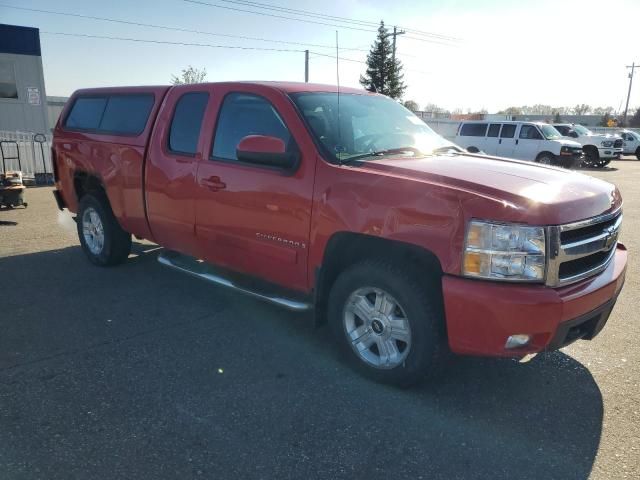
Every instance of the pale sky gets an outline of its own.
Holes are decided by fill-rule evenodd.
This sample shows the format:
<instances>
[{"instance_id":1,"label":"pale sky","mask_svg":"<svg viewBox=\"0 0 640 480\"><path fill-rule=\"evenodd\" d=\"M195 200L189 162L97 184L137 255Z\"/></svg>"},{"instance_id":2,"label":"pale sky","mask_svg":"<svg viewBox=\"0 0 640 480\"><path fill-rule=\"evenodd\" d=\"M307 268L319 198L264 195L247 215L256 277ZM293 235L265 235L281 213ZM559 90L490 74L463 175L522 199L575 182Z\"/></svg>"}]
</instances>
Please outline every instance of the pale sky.
<instances>
[{"instance_id":1,"label":"pale sky","mask_svg":"<svg viewBox=\"0 0 640 480\"><path fill-rule=\"evenodd\" d=\"M628 85L626 65L640 62L640 36L637 25L640 14L640 0L499 0L483 1L461 0L325 0L255 0L263 3L374 22L383 19L388 26L397 25L461 39L451 46L398 37L398 56L406 66L405 81L409 85L404 98L415 100L422 106L430 102L451 109L487 109L492 112L514 105L549 104L555 106L572 106L579 103L623 109ZM304 81L304 53L261 51L143 43L56 35L43 32L59 32L179 42L305 50L334 56L335 27L293 21L210 7L181 0L130 0L92 1L0 0L0 23L40 27L47 95L67 96L77 88L120 85L168 84L171 75L190 65L208 70L207 81L250 80ZM5 5L97 16L225 34L324 45L319 47L271 43L129 25L11 9ZM369 48L376 33L339 28L340 57L364 61L367 53L347 48ZM311 55L310 82L336 84L335 59ZM366 65L357 62L339 61L341 85L359 87L358 79ZM636 76L630 106L640 106L640 75ZM207 3L248 9L222 0L201 0Z\"/></svg>"}]
</instances>

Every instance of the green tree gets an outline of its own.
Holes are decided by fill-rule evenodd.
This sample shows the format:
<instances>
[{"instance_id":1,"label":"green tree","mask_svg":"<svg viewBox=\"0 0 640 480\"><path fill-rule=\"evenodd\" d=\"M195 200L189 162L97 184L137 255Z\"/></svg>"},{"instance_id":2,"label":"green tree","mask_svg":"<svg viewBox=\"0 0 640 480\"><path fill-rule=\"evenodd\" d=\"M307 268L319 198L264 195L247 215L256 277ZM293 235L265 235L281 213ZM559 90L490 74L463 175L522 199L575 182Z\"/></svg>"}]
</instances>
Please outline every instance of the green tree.
<instances>
[{"instance_id":1,"label":"green tree","mask_svg":"<svg viewBox=\"0 0 640 480\"><path fill-rule=\"evenodd\" d=\"M562 118L561 120L560 112L558 111L554 111L554 118L553 123L562 123Z\"/></svg>"},{"instance_id":2,"label":"green tree","mask_svg":"<svg viewBox=\"0 0 640 480\"><path fill-rule=\"evenodd\" d=\"M367 57L367 66L366 73L360 76L360 84L368 90L377 92L388 96L395 99L400 99L405 91L406 87L403 81L402 66L401 62L396 58L394 63L393 56L392 45L389 39L390 35L383 22L381 21L376 38Z\"/></svg>"},{"instance_id":3,"label":"green tree","mask_svg":"<svg viewBox=\"0 0 640 480\"><path fill-rule=\"evenodd\" d=\"M419 111L419 107L418 103L412 100L406 100L403 104L406 108L412 111Z\"/></svg>"},{"instance_id":4,"label":"green tree","mask_svg":"<svg viewBox=\"0 0 640 480\"><path fill-rule=\"evenodd\" d=\"M201 70L189 65L188 68L182 70L180 76L172 75L171 79L171 83L174 85L203 83L205 81L207 73L205 68Z\"/></svg>"}]
</instances>

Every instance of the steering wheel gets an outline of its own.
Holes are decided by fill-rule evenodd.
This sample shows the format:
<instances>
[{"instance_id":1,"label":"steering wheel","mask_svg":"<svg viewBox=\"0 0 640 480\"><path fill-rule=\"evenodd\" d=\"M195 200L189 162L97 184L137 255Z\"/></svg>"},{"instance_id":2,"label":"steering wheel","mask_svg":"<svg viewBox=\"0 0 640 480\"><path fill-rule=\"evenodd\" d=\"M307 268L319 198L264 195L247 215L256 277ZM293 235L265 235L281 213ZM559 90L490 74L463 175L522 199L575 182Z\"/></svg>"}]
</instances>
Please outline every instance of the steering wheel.
<instances>
[{"instance_id":1,"label":"steering wheel","mask_svg":"<svg viewBox=\"0 0 640 480\"><path fill-rule=\"evenodd\" d=\"M386 134L370 134L357 138L356 141L359 144L355 147L357 151L363 151L365 152L378 150L375 147L375 142L387 136Z\"/></svg>"}]
</instances>

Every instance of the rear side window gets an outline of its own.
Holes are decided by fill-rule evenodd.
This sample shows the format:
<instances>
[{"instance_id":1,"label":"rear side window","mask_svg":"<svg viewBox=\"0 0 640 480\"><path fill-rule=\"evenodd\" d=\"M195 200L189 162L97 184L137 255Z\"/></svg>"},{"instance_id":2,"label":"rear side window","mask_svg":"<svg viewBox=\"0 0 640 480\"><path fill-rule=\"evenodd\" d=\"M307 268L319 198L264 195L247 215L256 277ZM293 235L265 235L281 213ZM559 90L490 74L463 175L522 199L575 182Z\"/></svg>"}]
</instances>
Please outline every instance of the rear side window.
<instances>
[{"instance_id":1,"label":"rear side window","mask_svg":"<svg viewBox=\"0 0 640 480\"><path fill-rule=\"evenodd\" d=\"M93 130L97 130L100 124L101 119L107 103L107 97L79 97L75 102L69 114L66 119L65 126L72 129Z\"/></svg>"},{"instance_id":2,"label":"rear side window","mask_svg":"<svg viewBox=\"0 0 640 480\"><path fill-rule=\"evenodd\" d=\"M468 123L463 125L460 131L460 136L468 136L481 137L486 135L487 128L487 124L481 123Z\"/></svg>"},{"instance_id":3,"label":"rear side window","mask_svg":"<svg viewBox=\"0 0 640 480\"><path fill-rule=\"evenodd\" d=\"M487 136L490 137L498 137L501 125L502 124L490 124Z\"/></svg>"},{"instance_id":4,"label":"rear side window","mask_svg":"<svg viewBox=\"0 0 640 480\"><path fill-rule=\"evenodd\" d=\"M83 130L116 135L139 135L145 128L149 115L154 103L154 96L150 94L142 94L140 95L113 95L82 97L76 99L65 121L65 127L74 130Z\"/></svg>"},{"instance_id":5,"label":"rear side window","mask_svg":"<svg viewBox=\"0 0 640 480\"><path fill-rule=\"evenodd\" d=\"M226 96L222 106L217 124L212 152L212 157L227 160L237 160L236 149L241 139L249 135L263 135L276 137L282 139L285 145L290 145L291 135L280 116L270 102L262 97L249 94L233 93Z\"/></svg>"},{"instance_id":6,"label":"rear side window","mask_svg":"<svg viewBox=\"0 0 640 480\"><path fill-rule=\"evenodd\" d=\"M515 134L516 126L515 124L504 124L501 131L500 138L513 138Z\"/></svg>"},{"instance_id":7,"label":"rear side window","mask_svg":"<svg viewBox=\"0 0 640 480\"><path fill-rule=\"evenodd\" d=\"M196 151L202 123L209 97L208 93L202 92L184 93L180 98L176 104L171 124L169 135L168 147L172 152L189 155L194 155Z\"/></svg>"},{"instance_id":8,"label":"rear side window","mask_svg":"<svg viewBox=\"0 0 640 480\"><path fill-rule=\"evenodd\" d=\"M102 131L116 134L129 135L139 135L144 130L152 107L154 103L154 97L151 95L121 95L109 97L99 129Z\"/></svg>"}]
</instances>

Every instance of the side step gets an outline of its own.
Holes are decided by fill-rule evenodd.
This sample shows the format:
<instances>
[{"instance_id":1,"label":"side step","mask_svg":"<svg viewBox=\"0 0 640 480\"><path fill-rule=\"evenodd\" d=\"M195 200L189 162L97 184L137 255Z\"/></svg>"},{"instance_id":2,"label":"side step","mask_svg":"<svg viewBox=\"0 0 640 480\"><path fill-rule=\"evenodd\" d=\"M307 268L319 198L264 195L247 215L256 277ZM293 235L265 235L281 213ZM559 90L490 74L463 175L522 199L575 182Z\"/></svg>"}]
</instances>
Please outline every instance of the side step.
<instances>
[{"instance_id":1,"label":"side step","mask_svg":"<svg viewBox=\"0 0 640 480\"><path fill-rule=\"evenodd\" d=\"M158 260L161 264L192 275L212 283L234 289L238 291L294 311L309 311L313 306L301 294L289 293L285 296L282 290L264 282L246 278L238 274L224 271L195 258L172 251L164 251L158 256Z\"/></svg>"}]
</instances>

